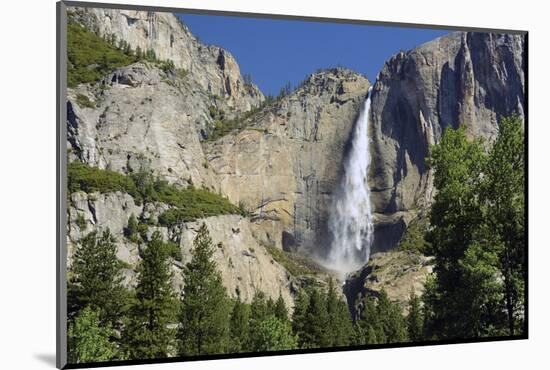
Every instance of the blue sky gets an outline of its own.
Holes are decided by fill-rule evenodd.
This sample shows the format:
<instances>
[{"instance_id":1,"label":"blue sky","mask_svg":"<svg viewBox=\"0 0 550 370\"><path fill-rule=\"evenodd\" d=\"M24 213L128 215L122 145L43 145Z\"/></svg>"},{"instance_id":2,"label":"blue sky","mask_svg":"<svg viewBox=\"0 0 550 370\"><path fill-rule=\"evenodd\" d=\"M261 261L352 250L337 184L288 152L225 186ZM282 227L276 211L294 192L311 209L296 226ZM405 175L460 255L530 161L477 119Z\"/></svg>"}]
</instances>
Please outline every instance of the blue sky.
<instances>
[{"instance_id":1,"label":"blue sky","mask_svg":"<svg viewBox=\"0 0 550 370\"><path fill-rule=\"evenodd\" d=\"M288 82L295 86L318 68L333 67L339 65L352 69L365 75L373 82L384 63L390 56L402 50L407 50L445 34L450 31L378 26L299 21L189 14L177 14L182 20L203 43L212 44L225 48L233 54L239 64L242 74L248 73L264 94L277 95L281 87Z\"/></svg>"}]
</instances>

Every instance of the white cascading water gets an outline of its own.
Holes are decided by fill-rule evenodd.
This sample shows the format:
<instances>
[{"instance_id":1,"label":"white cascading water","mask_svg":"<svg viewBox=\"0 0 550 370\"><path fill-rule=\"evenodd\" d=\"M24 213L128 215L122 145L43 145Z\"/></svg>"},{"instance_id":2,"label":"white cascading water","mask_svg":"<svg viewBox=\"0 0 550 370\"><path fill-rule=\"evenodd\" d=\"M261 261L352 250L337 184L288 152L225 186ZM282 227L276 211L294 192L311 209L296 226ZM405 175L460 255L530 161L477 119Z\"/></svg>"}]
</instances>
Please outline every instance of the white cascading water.
<instances>
[{"instance_id":1,"label":"white cascading water","mask_svg":"<svg viewBox=\"0 0 550 370\"><path fill-rule=\"evenodd\" d=\"M334 198L329 221L329 229L332 234L332 240L327 263L331 268L340 272L344 275L358 269L368 261L373 240L374 229L370 198L370 190L368 186L367 179L370 160L368 130L368 123L371 100L371 87L368 92L367 97L361 110L353 132L350 151L344 161L344 173Z\"/></svg>"}]
</instances>

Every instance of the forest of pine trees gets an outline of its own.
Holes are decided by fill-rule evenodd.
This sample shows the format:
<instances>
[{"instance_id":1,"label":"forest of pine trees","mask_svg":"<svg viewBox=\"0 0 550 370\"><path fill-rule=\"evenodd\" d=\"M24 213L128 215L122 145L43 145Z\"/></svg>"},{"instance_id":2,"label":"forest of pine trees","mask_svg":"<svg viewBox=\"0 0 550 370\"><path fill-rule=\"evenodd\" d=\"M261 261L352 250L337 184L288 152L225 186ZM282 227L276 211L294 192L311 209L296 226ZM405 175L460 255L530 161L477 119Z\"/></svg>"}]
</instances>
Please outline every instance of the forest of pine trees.
<instances>
[{"instance_id":1,"label":"forest of pine trees","mask_svg":"<svg viewBox=\"0 0 550 370\"><path fill-rule=\"evenodd\" d=\"M338 296L333 280L328 280L328 289L314 288L302 289L297 296L295 309L291 315L281 295L275 301L260 291L256 292L251 303L243 303L239 297L231 298L222 283L221 276L213 259L214 247L207 228L203 223L193 243L191 259L183 268L184 290L179 298L171 285L172 277L169 244L163 241L158 232L153 234L141 253L142 259L137 269L137 286L132 290L122 287L122 270L125 266L116 258L116 242L108 229L100 235L93 232L84 237L77 248L69 279L69 357L74 363L113 360L162 358L172 356L189 356L213 354L319 348L360 344L402 342L407 340L406 320L400 315L401 309L386 298L379 299L373 316L362 316L353 323L347 304ZM133 237L134 219L130 217L127 237ZM370 332L363 329L370 327L366 320L377 319ZM367 336L375 332L373 341ZM377 320L385 316L387 320Z\"/></svg>"},{"instance_id":2,"label":"forest of pine trees","mask_svg":"<svg viewBox=\"0 0 550 370\"><path fill-rule=\"evenodd\" d=\"M427 254L434 256L434 274L427 280L422 298L411 290L406 313L382 291L375 297L366 295L355 302L356 314L352 318L347 303L340 298L332 280L327 281L328 288L309 287L299 290L291 314L281 295L275 300L258 290L250 304L228 294L213 258L214 244L204 223L194 238L190 261L183 267L184 290L179 296L172 287L173 244L164 241L158 231L147 239L138 237L138 226L135 216L131 214L125 234L128 239L142 241L141 260L137 269L137 286L133 289L124 288L122 271L125 265L116 258L116 240L109 230L88 233L78 244L68 276L68 350L71 363L251 352L411 342L524 334L525 324L524 165L523 126L517 117L502 119L496 141L488 149L480 140L468 140L464 127L446 130L440 142L431 149L429 163L434 172L434 181L438 191L429 214L430 227L425 235Z\"/></svg>"}]
</instances>

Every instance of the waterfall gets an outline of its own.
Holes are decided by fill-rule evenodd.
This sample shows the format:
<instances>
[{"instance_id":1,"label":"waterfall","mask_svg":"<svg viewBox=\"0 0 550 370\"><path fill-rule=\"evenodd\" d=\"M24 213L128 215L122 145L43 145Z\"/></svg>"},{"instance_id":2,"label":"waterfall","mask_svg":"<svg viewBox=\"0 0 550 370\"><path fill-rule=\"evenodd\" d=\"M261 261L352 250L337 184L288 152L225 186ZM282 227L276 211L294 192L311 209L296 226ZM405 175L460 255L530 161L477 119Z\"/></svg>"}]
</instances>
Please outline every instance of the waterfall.
<instances>
[{"instance_id":1,"label":"waterfall","mask_svg":"<svg viewBox=\"0 0 550 370\"><path fill-rule=\"evenodd\" d=\"M351 146L349 152L344 160L343 175L334 197L328 225L332 238L327 264L330 267L344 274L358 269L368 261L373 240L374 229L370 198L370 191L367 180L370 161L368 130L368 123L371 100L371 87L368 92L367 97L362 107L351 137Z\"/></svg>"}]
</instances>

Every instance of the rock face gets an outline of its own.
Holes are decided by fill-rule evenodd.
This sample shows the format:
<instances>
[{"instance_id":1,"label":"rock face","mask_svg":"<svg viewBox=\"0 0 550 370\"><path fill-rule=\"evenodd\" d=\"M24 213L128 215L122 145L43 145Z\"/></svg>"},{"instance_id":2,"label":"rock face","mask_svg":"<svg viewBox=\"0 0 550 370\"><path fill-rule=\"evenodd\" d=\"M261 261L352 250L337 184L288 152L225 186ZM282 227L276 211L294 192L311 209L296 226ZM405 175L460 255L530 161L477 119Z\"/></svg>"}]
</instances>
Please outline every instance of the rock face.
<instances>
[{"instance_id":1,"label":"rock face","mask_svg":"<svg viewBox=\"0 0 550 370\"><path fill-rule=\"evenodd\" d=\"M126 40L135 51L138 47L144 52L152 49L160 60L172 60L176 67L184 69L195 83L208 93L219 97L226 101L228 106L238 111L247 111L256 106L263 100L263 95L255 85L246 83L242 77L237 63L233 57L228 51L216 46L202 44L176 16L170 13L145 11L93 8L70 8L73 18L101 36L115 35L118 40Z\"/></svg>"},{"instance_id":2,"label":"rock face","mask_svg":"<svg viewBox=\"0 0 550 370\"><path fill-rule=\"evenodd\" d=\"M193 240L201 224L205 223L210 233L214 244L217 245L214 259L221 274L225 285L232 296L238 296L246 302L250 302L257 290L262 291L275 300L281 294L287 306L292 308L293 302L291 295L291 281L290 276L283 267L278 264L266 250L253 236L249 220L236 215L227 215L208 218L184 224L181 230L181 239L180 244L182 248L184 263L190 260L190 252Z\"/></svg>"},{"instance_id":3,"label":"rock face","mask_svg":"<svg viewBox=\"0 0 550 370\"><path fill-rule=\"evenodd\" d=\"M367 296L372 296L377 297L383 289L386 292L390 300L400 305L404 312L407 312L407 303L412 289L418 297L424 293L424 284L428 276L432 271L432 267L430 264L431 258L409 252L399 251L392 251L390 252L381 252L373 254L368 263L360 270L349 276L346 281L344 287L344 292L353 315L361 298Z\"/></svg>"},{"instance_id":4,"label":"rock face","mask_svg":"<svg viewBox=\"0 0 550 370\"><path fill-rule=\"evenodd\" d=\"M431 175L424 162L430 145L438 142L445 128L449 125L455 127L462 123L467 124L467 132L472 136L485 138L489 140L495 137L498 129L498 120L513 113L523 116L525 100L524 51L524 37L519 35L455 32L420 46L408 52L395 55L386 62L373 88L371 111L372 165L369 177L373 204L377 219L375 235L374 250L387 250L396 244L410 219L414 216L416 210L431 202L433 191Z\"/></svg>"},{"instance_id":5,"label":"rock face","mask_svg":"<svg viewBox=\"0 0 550 370\"><path fill-rule=\"evenodd\" d=\"M150 226L148 232L149 238L154 231L159 231L165 240L170 240L179 244L182 252L183 261L173 261L172 267L174 274L173 284L176 289L181 290L183 286L181 267L190 260L193 240L200 225L204 222L207 226L213 241L216 246L214 256L218 269L222 273L223 282L231 296L239 296L244 302L251 302L256 290L261 290L276 301L280 293L288 307L293 307L291 279L286 270L274 260L264 247L259 244L252 234L249 220L235 215L211 217L183 224L170 228ZM118 192L106 194L77 192L71 195L68 213L67 238L69 267L78 240L93 230L101 231L108 228L117 240L117 255L120 260L128 264L130 268L125 270L127 286L134 286L136 282L135 268L141 259L139 252L139 245L127 239L124 235L124 230L132 213L136 216L157 216L168 207L160 203L156 204L136 205L133 198L129 195Z\"/></svg>"},{"instance_id":6,"label":"rock face","mask_svg":"<svg viewBox=\"0 0 550 370\"><path fill-rule=\"evenodd\" d=\"M261 111L252 118L248 129L224 137L208 145L206 151L208 160L218 179L221 191L234 203L243 202L253 213L258 235L266 242L290 250L299 247L318 253L327 240L326 225L333 192L340 177L342 160L347 142L361 103L365 98L370 84L367 79L349 70L335 69L313 74L294 92Z\"/></svg>"},{"instance_id":7,"label":"rock face","mask_svg":"<svg viewBox=\"0 0 550 370\"><path fill-rule=\"evenodd\" d=\"M154 66L144 63L137 63L117 70L106 78L99 86L82 85L68 91L68 147L72 149L70 159L76 159L100 168L105 168L124 173L142 170L150 170L172 182L184 184L190 180L195 184L211 187L215 184L211 171L204 167L204 155L197 131L196 121L202 119L205 123L210 118L207 114L209 101L205 93L200 90L194 90L187 80L171 79L167 74ZM94 107L81 106L76 102L79 95L85 95L94 103ZM184 94L182 88L189 93Z\"/></svg>"}]
</instances>

